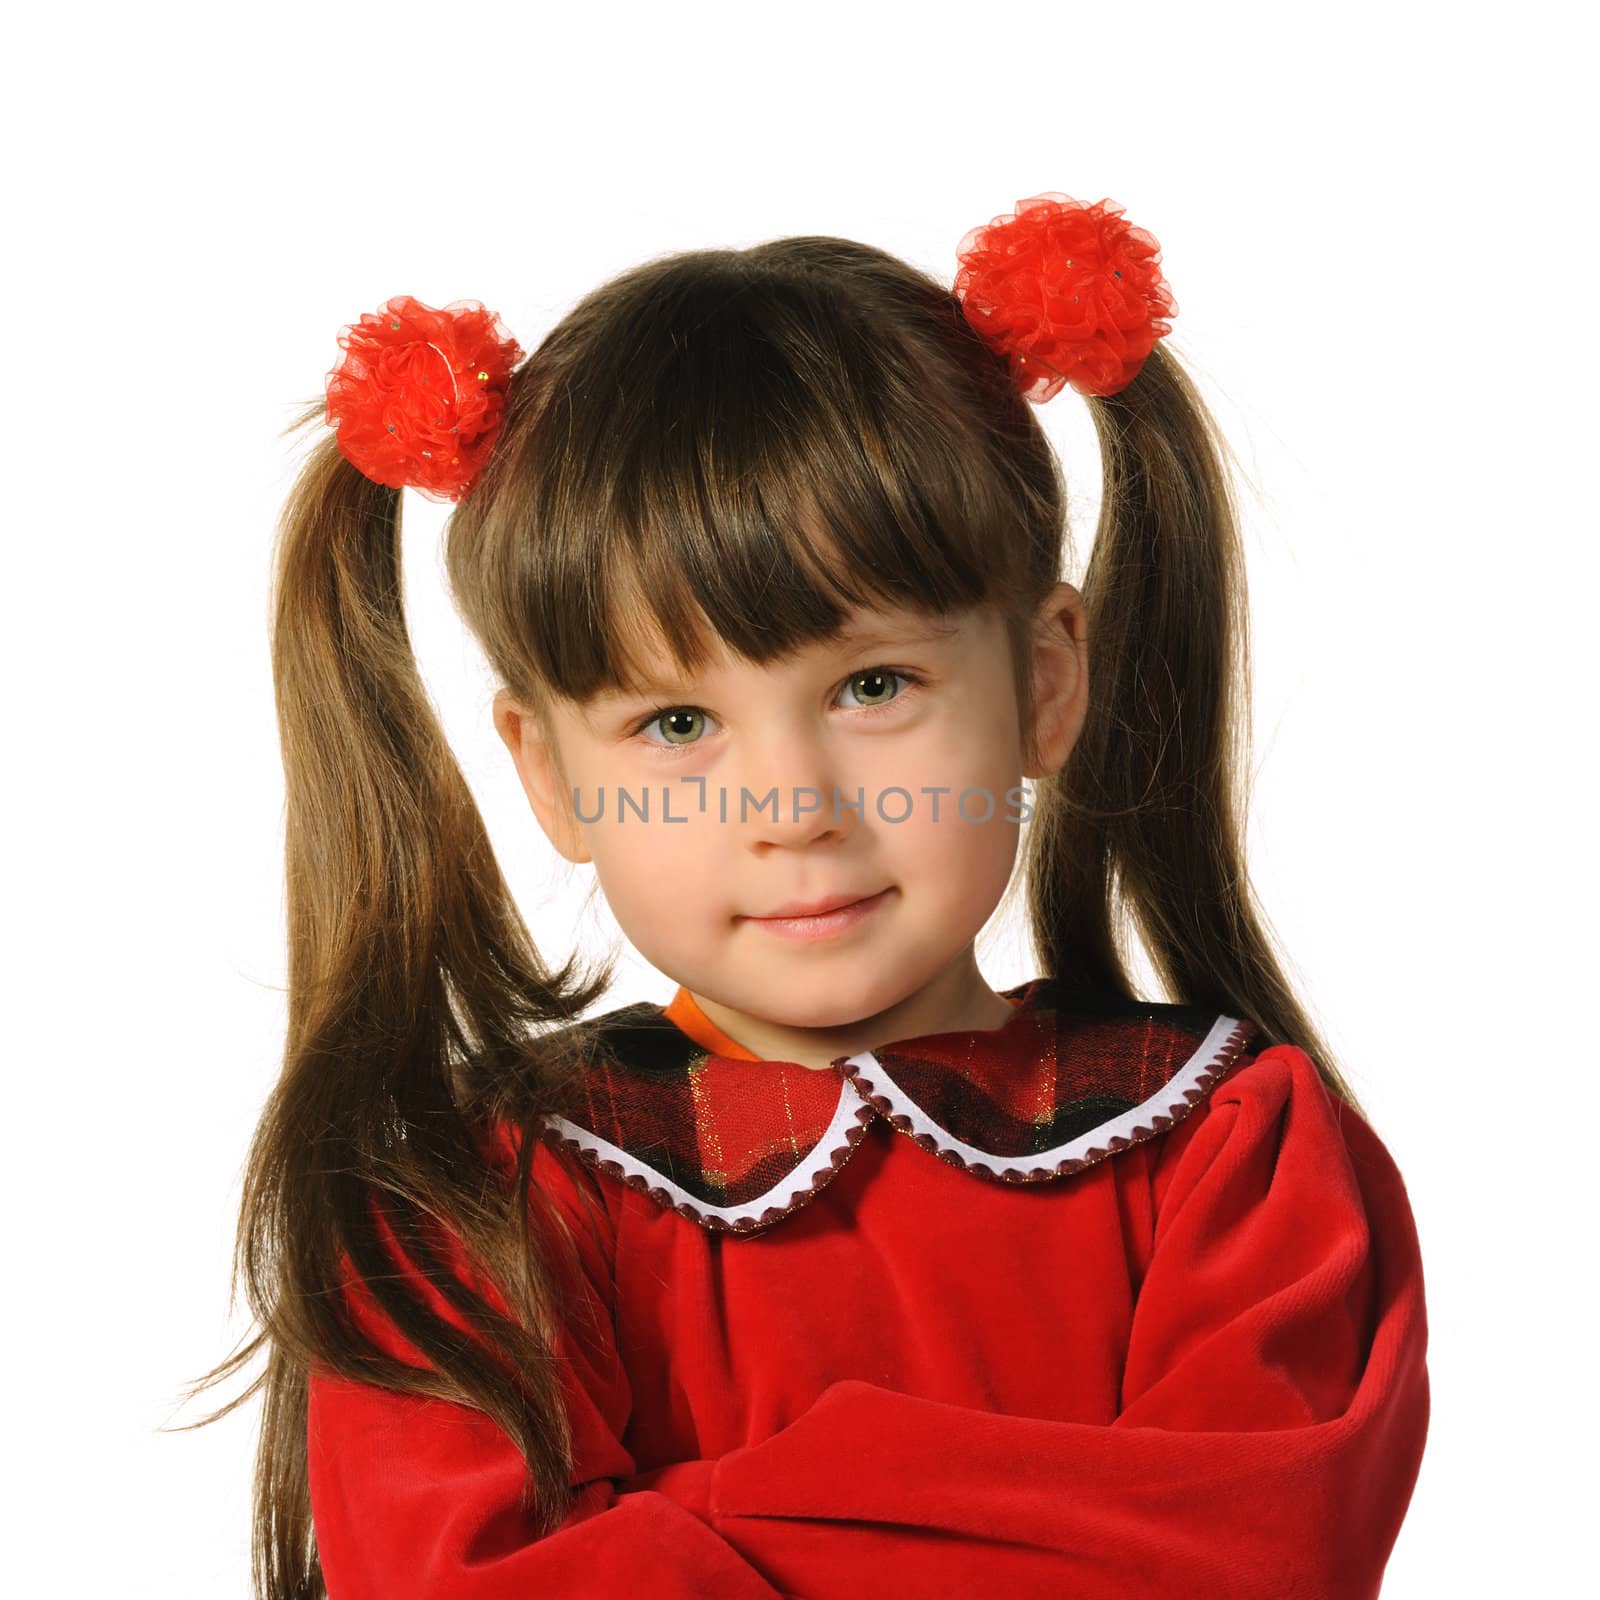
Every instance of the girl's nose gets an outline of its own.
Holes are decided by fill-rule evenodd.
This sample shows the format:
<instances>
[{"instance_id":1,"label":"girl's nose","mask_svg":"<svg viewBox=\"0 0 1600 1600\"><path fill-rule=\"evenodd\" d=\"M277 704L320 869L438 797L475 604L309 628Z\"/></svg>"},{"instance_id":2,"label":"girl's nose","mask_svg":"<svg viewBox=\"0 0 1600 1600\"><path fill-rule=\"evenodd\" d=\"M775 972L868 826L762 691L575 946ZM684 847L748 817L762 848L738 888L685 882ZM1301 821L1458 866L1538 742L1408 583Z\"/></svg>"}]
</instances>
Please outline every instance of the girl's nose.
<instances>
[{"instance_id":1,"label":"girl's nose","mask_svg":"<svg viewBox=\"0 0 1600 1600\"><path fill-rule=\"evenodd\" d=\"M822 738L801 733L767 741L745 769L741 794L730 796L730 822L737 815L740 825L756 837L792 845L833 832L847 833L862 815L865 797L858 783L851 785L830 754Z\"/></svg>"}]
</instances>

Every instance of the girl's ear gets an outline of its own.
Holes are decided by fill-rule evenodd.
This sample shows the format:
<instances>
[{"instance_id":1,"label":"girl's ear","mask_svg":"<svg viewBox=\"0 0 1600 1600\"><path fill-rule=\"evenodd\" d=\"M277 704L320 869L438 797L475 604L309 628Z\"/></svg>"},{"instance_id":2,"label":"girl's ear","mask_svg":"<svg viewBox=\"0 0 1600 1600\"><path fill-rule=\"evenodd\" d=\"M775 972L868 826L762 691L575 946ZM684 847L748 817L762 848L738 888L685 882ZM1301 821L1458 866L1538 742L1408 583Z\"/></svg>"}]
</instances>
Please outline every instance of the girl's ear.
<instances>
[{"instance_id":1,"label":"girl's ear","mask_svg":"<svg viewBox=\"0 0 1600 1600\"><path fill-rule=\"evenodd\" d=\"M559 754L537 713L516 701L508 689L500 689L493 701L493 723L511 753L521 784L540 825L552 845L568 861L577 864L593 860L570 802L569 788L559 762Z\"/></svg>"},{"instance_id":2,"label":"girl's ear","mask_svg":"<svg viewBox=\"0 0 1600 1600\"><path fill-rule=\"evenodd\" d=\"M1088 706L1088 661L1086 620L1082 596L1072 584L1057 583L1037 609L1033 627L1032 667L1034 751L1038 760L1022 769L1024 777L1039 778L1055 775L1065 763L1083 726Z\"/></svg>"}]
</instances>

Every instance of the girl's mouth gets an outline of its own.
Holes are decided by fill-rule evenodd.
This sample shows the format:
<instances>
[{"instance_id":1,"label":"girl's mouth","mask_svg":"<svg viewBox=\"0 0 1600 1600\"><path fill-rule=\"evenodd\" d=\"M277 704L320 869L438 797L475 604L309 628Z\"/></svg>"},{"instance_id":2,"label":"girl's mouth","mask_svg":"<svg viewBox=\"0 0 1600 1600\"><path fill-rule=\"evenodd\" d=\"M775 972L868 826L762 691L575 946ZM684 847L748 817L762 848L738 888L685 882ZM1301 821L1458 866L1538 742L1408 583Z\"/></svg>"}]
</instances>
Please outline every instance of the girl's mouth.
<instances>
[{"instance_id":1,"label":"girl's mouth","mask_svg":"<svg viewBox=\"0 0 1600 1600\"><path fill-rule=\"evenodd\" d=\"M871 896L823 913L806 916L764 917L749 917L745 920L782 938L805 941L824 939L836 936L860 925L868 919L893 891L892 887Z\"/></svg>"}]
</instances>

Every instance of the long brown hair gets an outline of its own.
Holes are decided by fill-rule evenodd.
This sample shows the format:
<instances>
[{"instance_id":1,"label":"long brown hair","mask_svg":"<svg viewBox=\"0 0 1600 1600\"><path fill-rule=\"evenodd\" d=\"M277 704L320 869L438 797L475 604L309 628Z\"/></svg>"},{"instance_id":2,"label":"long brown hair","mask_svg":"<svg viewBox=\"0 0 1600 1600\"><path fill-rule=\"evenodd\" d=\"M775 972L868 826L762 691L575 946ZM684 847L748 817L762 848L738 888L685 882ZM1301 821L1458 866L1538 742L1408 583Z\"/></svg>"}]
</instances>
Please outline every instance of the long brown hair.
<instances>
[{"instance_id":1,"label":"long brown hair","mask_svg":"<svg viewBox=\"0 0 1600 1600\"><path fill-rule=\"evenodd\" d=\"M560 1107L589 1043L582 1015L608 991L613 967L548 966L529 936L422 683L408 636L401 590L400 493L363 478L326 432L312 447L283 512L276 548L272 648L286 787L289 1020L283 1067L248 1152L235 1265L260 1331L194 1387L207 1389L265 1351L265 1371L215 1418L264 1390L255 1486L254 1579L260 1600L323 1596L306 1479L307 1376L311 1367L481 1408L526 1457L528 1499L549 1532L569 1510L570 1439L549 1355L558 1294L532 1230L532 1151L544 1114ZM630 641L651 620L684 669L699 667L710 635L756 664L831 635L852 607L881 602L939 614L992 604L1008 619L1024 744L1031 720L1026 628L1069 553L1064 477L1037 417L945 286L887 253L842 238L793 236L748 249L675 253L628 270L579 301L512 376L503 431L479 482L449 517L446 564L454 600L497 676L528 706L631 682ZM1102 452L1103 509L1083 584L1091 665L1088 720L1064 769L1038 782L1021 864L1039 972L1075 976L1135 998L1125 961L1136 929L1169 999L1254 1019L1266 1043L1305 1047L1332 1092L1361 1110L1279 967L1247 880L1242 832L1248 649L1243 554L1220 435L1188 375L1160 343L1134 382L1116 396L1089 401ZM381 1308L429 1361L427 1370L390 1360L341 1313L341 1261L368 1279ZM373 1196L418 1269L484 1338L464 1339L391 1267ZM427 1231L444 1223L498 1288L504 1313L452 1275ZM485 1161L485 1130L502 1123L518 1130L514 1174ZM320 399L293 426L323 419Z\"/></svg>"}]
</instances>

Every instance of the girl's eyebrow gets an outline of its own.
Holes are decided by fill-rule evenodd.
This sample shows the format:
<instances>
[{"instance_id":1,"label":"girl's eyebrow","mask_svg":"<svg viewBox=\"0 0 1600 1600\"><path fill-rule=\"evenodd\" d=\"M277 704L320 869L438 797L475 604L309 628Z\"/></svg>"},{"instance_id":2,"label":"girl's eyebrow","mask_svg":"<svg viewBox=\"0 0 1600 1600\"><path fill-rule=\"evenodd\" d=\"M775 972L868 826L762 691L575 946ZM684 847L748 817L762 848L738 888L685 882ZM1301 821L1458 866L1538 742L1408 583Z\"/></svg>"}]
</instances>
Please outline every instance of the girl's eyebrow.
<instances>
[{"instance_id":1,"label":"girl's eyebrow","mask_svg":"<svg viewBox=\"0 0 1600 1600\"><path fill-rule=\"evenodd\" d=\"M937 618L912 618L897 624L863 623L845 628L823 643L837 651L910 645L947 640L961 631L958 622ZM632 681L629 686L605 688L593 697L596 702L679 695L694 692L699 680L676 681L664 678L644 677Z\"/></svg>"},{"instance_id":2,"label":"girl's eyebrow","mask_svg":"<svg viewBox=\"0 0 1600 1600\"><path fill-rule=\"evenodd\" d=\"M865 623L843 629L831 642L841 647L860 648L948 639L960 631L960 625L953 620L930 617L914 617L891 625Z\"/></svg>"}]
</instances>

